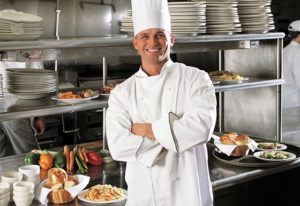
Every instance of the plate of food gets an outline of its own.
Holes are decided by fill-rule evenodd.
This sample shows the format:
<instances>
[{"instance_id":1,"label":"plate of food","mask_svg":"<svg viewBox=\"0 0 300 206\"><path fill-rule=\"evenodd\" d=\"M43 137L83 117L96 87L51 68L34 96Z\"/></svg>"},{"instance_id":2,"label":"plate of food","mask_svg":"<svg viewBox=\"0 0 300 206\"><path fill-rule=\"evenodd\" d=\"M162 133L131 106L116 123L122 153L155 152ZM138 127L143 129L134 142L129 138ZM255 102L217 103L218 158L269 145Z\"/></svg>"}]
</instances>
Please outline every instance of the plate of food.
<instances>
[{"instance_id":1,"label":"plate of food","mask_svg":"<svg viewBox=\"0 0 300 206\"><path fill-rule=\"evenodd\" d=\"M51 98L51 99L71 104L78 103L86 101L97 98L100 95L98 94L92 90L90 89L86 89L88 90L83 90L75 92L69 91L65 92L61 92L56 95L52 97Z\"/></svg>"},{"instance_id":2,"label":"plate of food","mask_svg":"<svg viewBox=\"0 0 300 206\"><path fill-rule=\"evenodd\" d=\"M257 150L283 150L287 149L287 146L286 145L275 142L276 143L268 142L258 142Z\"/></svg>"},{"instance_id":3,"label":"plate of food","mask_svg":"<svg viewBox=\"0 0 300 206\"><path fill-rule=\"evenodd\" d=\"M111 92L111 90L112 90L119 84L123 82L123 80L118 80L114 82L107 85L103 88L100 88L98 92L100 95L101 96L109 96Z\"/></svg>"},{"instance_id":4,"label":"plate of food","mask_svg":"<svg viewBox=\"0 0 300 206\"><path fill-rule=\"evenodd\" d=\"M284 151L269 150L267 151L262 151L256 152L252 155L258 159L266 161L290 161L295 159L296 157L296 155L292 153Z\"/></svg>"},{"instance_id":5,"label":"plate of food","mask_svg":"<svg viewBox=\"0 0 300 206\"><path fill-rule=\"evenodd\" d=\"M113 203L123 201L127 199L127 191L123 189L113 186L105 184L105 185L98 184L93 186L88 189L84 190L78 194L78 198L82 201L90 203L101 204Z\"/></svg>"},{"instance_id":6,"label":"plate of food","mask_svg":"<svg viewBox=\"0 0 300 206\"><path fill-rule=\"evenodd\" d=\"M227 71L213 71L208 73L212 81L220 81L224 83L241 83L242 81L249 80L249 78L248 77L244 77L240 75Z\"/></svg>"}]
</instances>

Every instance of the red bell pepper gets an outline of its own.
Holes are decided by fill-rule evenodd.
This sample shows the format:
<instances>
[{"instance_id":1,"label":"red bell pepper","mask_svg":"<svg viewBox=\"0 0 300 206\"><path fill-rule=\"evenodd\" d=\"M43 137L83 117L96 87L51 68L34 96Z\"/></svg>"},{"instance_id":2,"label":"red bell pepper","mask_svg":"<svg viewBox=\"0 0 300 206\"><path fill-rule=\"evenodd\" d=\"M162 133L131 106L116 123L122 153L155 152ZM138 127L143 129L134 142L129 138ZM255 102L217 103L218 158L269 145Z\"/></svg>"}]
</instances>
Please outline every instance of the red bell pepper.
<instances>
[{"instance_id":1,"label":"red bell pepper","mask_svg":"<svg viewBox=\"0 0 300 206\"><path fill-rule=\"evenodd\" d=\"M90 165L98 166L102 164L102 158L99 153L95 152L89 152L88 155L88 163L92 164Z\"/></svg>"}]
</instances>

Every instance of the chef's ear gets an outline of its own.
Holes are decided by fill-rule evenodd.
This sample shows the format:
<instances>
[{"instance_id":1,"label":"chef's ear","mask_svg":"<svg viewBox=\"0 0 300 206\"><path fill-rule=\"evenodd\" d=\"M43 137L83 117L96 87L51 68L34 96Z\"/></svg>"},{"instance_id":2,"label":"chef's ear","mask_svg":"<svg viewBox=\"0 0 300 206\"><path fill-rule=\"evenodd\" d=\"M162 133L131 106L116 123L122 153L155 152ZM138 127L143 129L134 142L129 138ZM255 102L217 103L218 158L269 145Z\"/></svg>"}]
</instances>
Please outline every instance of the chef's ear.
<instances>
[{"instance_id":1,"label":"chef's ear","mask_svg":"<svg viewBox=\"0 0 300 206\"><path fill-rule=\"evenodd\" d=\"M136 37L133 37L132 40L133 45L137 51L137 41Z\"/></svg>"},{"instance_id":2,"label":"chef's ear","mask_svg":"<svg viewBox=\"0 0 300 206\"><path fill-rule=\"evenodd\" d=\"M170 37L170 42L171 42L170 46L172 47L174 44L175 38L174 34L171 34Z\"/></svg>"}]
</instances>

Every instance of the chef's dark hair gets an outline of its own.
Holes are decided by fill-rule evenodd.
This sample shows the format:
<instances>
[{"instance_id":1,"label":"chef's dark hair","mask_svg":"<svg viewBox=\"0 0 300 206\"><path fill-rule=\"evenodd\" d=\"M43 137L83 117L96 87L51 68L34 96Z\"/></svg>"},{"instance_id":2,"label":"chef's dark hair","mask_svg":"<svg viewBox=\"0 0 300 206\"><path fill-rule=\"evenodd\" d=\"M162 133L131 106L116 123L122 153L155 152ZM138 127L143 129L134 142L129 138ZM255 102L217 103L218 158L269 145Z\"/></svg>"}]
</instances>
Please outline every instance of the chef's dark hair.
<instances>
[{"instance_id":1,"label":"chef's dark hair","mask_svg":"<svg viewBox=\"0 0 300 206\"><path fill-rule=\"evenodd\" d=\"M300 33L300 32L296 31L289 31L289 35L288 36L292 39L297 38Z\"/></svg>"}]
</instances>

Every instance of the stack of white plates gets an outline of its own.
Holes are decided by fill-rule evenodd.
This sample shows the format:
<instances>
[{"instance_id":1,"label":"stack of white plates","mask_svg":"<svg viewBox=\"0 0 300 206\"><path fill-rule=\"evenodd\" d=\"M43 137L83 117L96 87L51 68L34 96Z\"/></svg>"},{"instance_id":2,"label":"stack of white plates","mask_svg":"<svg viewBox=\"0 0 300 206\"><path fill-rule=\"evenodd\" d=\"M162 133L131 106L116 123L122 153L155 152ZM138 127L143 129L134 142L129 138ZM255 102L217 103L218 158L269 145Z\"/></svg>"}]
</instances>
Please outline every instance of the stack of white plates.
<instances>
[{"instance_id":1,"label":"stack of white plates","mask_svg":"<svg viewBox=\"0 0 300 206\"><path fill-rule=\"evenodd\" d=\"M265 33L271 30L275 29L273 17L270 6L271 4L271 0L239 0L238 5L238 10L239 16L242 26L242 31L246 33Z\"/></svg>"},{"instance_id":2,"label":"stack of white plates","mask_svg":"<svg viewBox=\"0 0 300 206\"><path fill-rule=\"evenodd\" d=\"M4 10L0 11L0 40L31 40L38 39L43 33L43 18L33 15L9 9Z\"/></svg>"},{"instance_id":3,"label":"stack of white plates","mask_svg":"<svg viewBox=\"0 0 300 206\"><path fill-rule=\"evenodd\" d=\"M214 34L231 34L239 32L241 32L241 25L239 19L237 5L237 0L207 0L206 3L207 33Z\"/></svg>"},{"instance_id":4,"label":"stack of white plates","mask_svg":"<svg viewBox=\"0 0 300 206\"><path fill-rule=\"evenodd\" d=\"M0 75L0 99L3 99L3 94L4 96L3 89L3 77L1 73Z\"/></svg>"},{"instance_id":5,"label":"stack of white plates","mask_svg":"<svg viewBox=\"0 0 300 206\"><path fill-rule=\"evenodd\" d=\"M200 33L206 33L206 17L205 13L206 9L206 4L204 0L200 2L173 2L169 3L169 10L171 18L171 27L172 33L176 36L194 36ZM120 30L127 33L133 35L132 11L133 10L127 10L122 20Z\"/></svg>"},{"instance_id":6,"label":"stack of white plates","mask_svg":"<svg viewBox=\"0 0 300 206\"><path fill-rule=\"evenodd\" d=\"M6 90L10 93L17 95L20 99L37 99L45 97L54 92L57 91L57 86L56 75L54 71L47 70L33 69L6 69Z\"/></svg>"}]
</instances>

